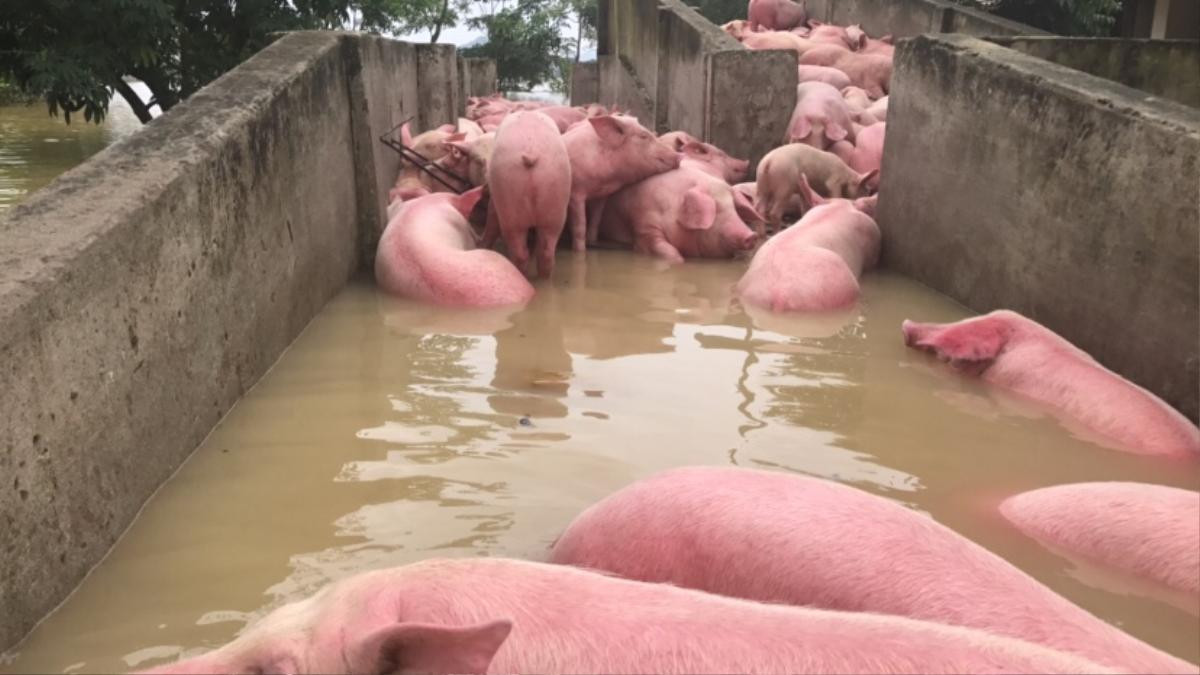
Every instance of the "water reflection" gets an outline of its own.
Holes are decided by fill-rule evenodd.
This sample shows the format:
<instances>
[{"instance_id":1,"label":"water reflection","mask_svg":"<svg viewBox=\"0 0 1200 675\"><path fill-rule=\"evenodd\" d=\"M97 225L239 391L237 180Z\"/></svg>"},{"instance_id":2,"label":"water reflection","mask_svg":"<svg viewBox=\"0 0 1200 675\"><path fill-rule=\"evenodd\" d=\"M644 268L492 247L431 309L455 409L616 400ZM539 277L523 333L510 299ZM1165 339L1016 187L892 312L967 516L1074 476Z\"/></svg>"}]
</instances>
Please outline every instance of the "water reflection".
<instances>
[{"instance_id":1,"label":"water reflection","mask_svg":"<svg viewBox=\"0 0 1200 675\"><path fill-rule=\"evenodd\" d=\"M437 556L511 556L540 560L563 527L587 505L638 478L681 464L729 464L816 475L852 484L924 511L1004 556L1088 609L1186 658L1198 659L1197 617L1167 600L1078 572L1076 565L1012 531L994 515L994 504L1007 494L1055 483L1102 479L1141 480L1196 488L1200 477L1097 448L1037 410L912 355L899 338L900 321L914 315L930 321L955 321L967 311L915 284L889 275L867 276L861 308L828 317L785 318L747 313L731 295L743 265L722 262L665 268L648 259L617 252L563 253L554 283L540 283L538 299L526 309L484 313L445 311L381 297L365 284L352 285L319 316L273 369L235 408L172 481L161 490L113 552L60 611L46 621L1 671L117 671L219 646L262 613L351 574Z\"/></svg>"}]
</instances>

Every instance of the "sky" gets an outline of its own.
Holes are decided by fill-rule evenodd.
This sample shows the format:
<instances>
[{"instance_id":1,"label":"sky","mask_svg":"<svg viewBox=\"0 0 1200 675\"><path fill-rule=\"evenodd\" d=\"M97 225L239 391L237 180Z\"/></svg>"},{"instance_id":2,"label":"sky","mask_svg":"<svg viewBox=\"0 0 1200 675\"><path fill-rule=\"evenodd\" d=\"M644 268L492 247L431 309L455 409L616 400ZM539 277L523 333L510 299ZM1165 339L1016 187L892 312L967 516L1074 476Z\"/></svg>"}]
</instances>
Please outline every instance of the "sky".
<instances>
[{"instance_id":1,"label":"sky","mask_svg":"<svg viewBox=\"0 0 1200 675\"><path fill-rule=\"evenodd\" d=\"M472 29L464 24L452 28L444 29L439 39L440 43L454 44L461 47L477 39L486 37L486 31L479 29ZM409 34L396 36L397 38L414 42L428 42L430 35L430 31L420 31ZM581 55L581 61L594 60L596 51L594 43L585 42ZM563 29L562 36L574 40L576 36L577 24L571 20Z\"/></svg>"}]
</instances>

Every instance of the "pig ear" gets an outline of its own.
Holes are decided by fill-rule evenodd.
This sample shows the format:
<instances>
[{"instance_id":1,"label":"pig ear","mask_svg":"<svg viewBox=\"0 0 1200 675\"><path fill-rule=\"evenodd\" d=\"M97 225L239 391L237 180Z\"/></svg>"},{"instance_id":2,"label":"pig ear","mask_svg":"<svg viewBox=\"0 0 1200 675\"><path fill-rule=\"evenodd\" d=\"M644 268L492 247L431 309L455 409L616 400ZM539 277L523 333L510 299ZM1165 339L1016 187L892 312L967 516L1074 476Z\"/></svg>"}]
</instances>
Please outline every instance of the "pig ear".
<instances>
[{"instance_id":1,"label":"pig ear","mask_svg":"<svg viewBox=\"0 0 1200 675\"><path fill-rule=\"evenodd\" d=\"M475 207L482 198L484 187L480 186L472 189L454 198L453 205L465 218L469 218Z\"/></svg>"},{"instance_id":2,"label":"pig ear","mask_svg":"<svg viewBox=\"0 0 1200 675\"><path fill-rule=\"evenodd\" d=\"M812 128L811 121L806 117L801 117L794 126L794 132L791 137L793 143L800 139L807 138L812 132Z\"/></svg>"},{"instance_id":3,"label":"pig ear","mask_svg":"<svg viewBox=\"0 0 1200 675\"><path fill-rule=\"evenodd\" d=\"M761 214L754 206L745 194L737 190L733 190L733 197L736 212L744 222L749 223L765 222L765 218Z\"/></svg>"},{"instance_id":4,"label":"pig ear","mask_svg":"<svg viewBox=\"0 0 1200 675\"><path fill-rule=\"evenodd\" d=\"M448 134L453 134L457 132L457 127L452 124L444 124L439 127L438 130Z\"/></svg>"},{"instance_id":5,"label":"pig ear","mask_svg":"<svg viewBox=\"0 0 1200 675\"><path fill-rule=\"evenodd\" d=\"M705 230L711 228L715 220L717 208L715 201L704 189L697 185L685 194L683 203L679 218L679 225L685 229L692 230Z\"/></svg>"},{"instance_id":6,"label":"pig ear","mask_svg":"<svg viewBox=\"0 0 1200 675\"><path fill-rule=\"evenodd\" d=\"M411 131L410 123L405 122L401 128L401 141L404 146L411 147L413 143L413 137Z\"/></svg>"},{"instance_id":7,"label":"pig ear","mask_svg":"<svg viewBox=\"0 0 1200 675\"><path fill-rule=\"evenodd\" d=\"M808 22L810 28L817 28L825 24L825 22L819 20L813 19L809 19Z\"/></svg>"},{"instance_id":8,"label":"pig ear","mask_svg":"<svg viewBox=\"0 0 1200 675\"><path fill-rule=\"evenodd\" d=\"M828 139L834 142L840 141L846 139L848 132L844 127L833 121L828 121L825 125L825 134Z\"/></svg>"},{"instance_id":9,"label":"pig ear","mask_svg":"<svg viewBox=\"0 0 1200 675\"><path fill-rule=\"evenodd\" d=\"M878 39L878 41L888 44L894 44L894 35L888 34Z\"/></svg>"},{"instance_id":10,"label":"pig ear","mask_svg":"<svg viewBox=\"0 0 1200 675\"><path fill-rule=\"evenodd\" d=\"M623 142L626 134L624 127L611 115L605 115L587 119L603 142L609 145L617 145Z\"/></svg>"},{"instance_id":11,"label":"pig ear","mask_svg":"<svg viewBox=\"0 0 1200 675\"><path fill-rule=\"evenodd\" d=\"M690 155L703 155L708 154L708 150L702 142L691 141L682 144L678 151Z\"/></svg>"},{"instance_id":12,"label":"pig ear","mask_svg":"<svg viewBox=\"0 0 1200 675\"><path fill-rule=\"evenodd\" d=\"M358 645L358 672L382 675L392 673L400 674L417 673L429 675L481 675L486 673L497 652L511 632L512 622L506 619L472 626L457 627L412 623L399 623L386 626L366 636Z\"/></svg>"},{"instance_id":13,"label":"pig ear","mask_svg":"<svg viewBox=\"0 0 1200 675\"><path fill-rule=\"evenodd\" d=\"M867 173L861 174L858 182L860 194L865 194L869 193L867 185L871 180L878 176L880 172L877 168Z\"/></svg>"},{"instance_id":14,"label":"pig ear","mask_svg":"<svg viewBox=\"0 0 1200 675\"><path fill-rule=\"evenodd\" d=\"M1005 348L1008 338L1008 330L1002 319L984 317L948 325L922 324L905 321L902 326L907 346L934 353L939 359L949 362L957 368L978 370L979 366L987 366L998 357Z\"/></svg>"}]
</instances>

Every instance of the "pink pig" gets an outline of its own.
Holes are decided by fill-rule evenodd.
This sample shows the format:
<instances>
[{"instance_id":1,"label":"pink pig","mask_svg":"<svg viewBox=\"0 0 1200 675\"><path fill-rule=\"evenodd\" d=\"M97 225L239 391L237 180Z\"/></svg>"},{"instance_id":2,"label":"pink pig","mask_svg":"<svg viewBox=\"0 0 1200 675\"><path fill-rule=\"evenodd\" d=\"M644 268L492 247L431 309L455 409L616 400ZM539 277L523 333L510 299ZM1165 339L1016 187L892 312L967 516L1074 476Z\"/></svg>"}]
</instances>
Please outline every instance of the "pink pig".
<instances>
[{"instance_id":1,"label":"pink pig","mask_svg":"<svg viewBox=\"0 0 1200 675\"><path fill-rule=\"evenodd\" d=\"M691 142L684 145L680 150L683 156L680 166L698 169L723 180L732 185L745 178L749 167L748 160L734 158L718 148L710 144L698 142Z\"/></svg>"},{"instance_id":2,"label":"pink pig","mask_svg":"<svg viewBox=\"0 0 1200 675\"><path fill-rule=\"evenodd\" d=\"M606 198L626 186L653 175L678 168L681 156L630 117L610 115L588 118L587 123L569 131L563 138L571 164L571 186L569 220L575 251L584 251L589 241L595 243ZM587 213L587 203L592 200L592 213Z\"/></svg>"},{"instance_id":3,"label":"pink pig","mask_svg":"<svg viewBox=\"0 0 1200 675\"><path fill-rule=\"evenodd\" d=\"M850 200L837 199L812 207L796 224L773 237L759 248L736 289L743 302L777 312L812 311L831 311L845 308L857 302L860 292L859 278L863 272L877 264L880 252L881 232L872 217L855 208ZM806 192L809 199L816 199L809 187Z\"/></svg>"},{"instance_id":4,"label":"pink pig","mask_svg":"<svg viewBox=\"0 0 1200 675\"><path fill-rule=\"evenodd\" d=\"M795 3L791 0L750 0L748 6L748 18L750 31L768 30L779 31L787 31L804 24L807 20L807 12L804 0Z\"/></svg>"},{"instance_id":5,"label":"pink pig","mask_svg":"<svg viewBox=\"0 0 1200 675\"><path fill-rule=\"evenodd\" d=\"M811 49L828 46L822 43L814 42L787 31L767 31L763 32L748 32L744 34L741 42L747 49L758 50L790 50L796 53L797 59Z\"/></svg>"},{"instance_id":6,"label":"pink pig","mask_svg":"<svg viewBox=\"0 0 1200 675\"><path fill-rule=\"evenodd\" d=\"M630 581L564 566L514 560L477 558L429 560L402 567L367 572L332 584L310 598L279 608L228 644L212 652L149 672L164 673L384 673L437 675L499 673L739 673L772 675L780 673L1094 673L1107 671L1084 659L1027 643L974 630L903 618L761 604L668 586Z\"/></svg>"},{"instance_id":7,"label":"pink pig","mask_svg":"<svg viewBox=\"0 0 1200 675\"><path fill-rule=\"evenodd\" d=\"M830 150L847 164L852 169L862 174L871 174L865 186L872 191L878 190L886 130L886 124L881 122L862 128L856 135L856 140L854 144L843 141L835 144Z\"/></svg>"},{"instance_id":8,"label":"pink pig","mask_svg":"<svg viewBox=\"0 0 1200 675\"><path fill-rule=\"evenodd\" d=\"M736 192L724 181L697 169L679 168L641 181L620 191L610 198L601 225L602 232L608 240L633 247L636 252L653 255L674 263L682 263L685 258L728 258L740 251L753 249L758 237L747 226L743 219L753 221L763 219L741 193Z\"/></svg>"},{"instance_id":9,"label":"pink pig","mask_svg":"<svg viewBox=\"0 0 1200 675\"><path fill-rule=\"evenodd\" d=\"M788 129L786 143L804 143L820 150L828 148L832 143L843 140L853 140L850 109L837 88L824 82L803 82L797 86L797 102Z\"/></svg>"},{"instance_id":10,"label":"pink pig","mask_svg":"<svg viewBox=\"0 0 1200 675\"><path fill-rule=\"evenodd\" d=\"M560 130L560 133L565 133L569 127L588 118L588 114L583 109L567 106L549 106L538 110L552 119Z\"/></svg>"},{"instance_id":11,"label":"pink pig","mask_svg":"<svg viewBox=\"0 0 1200 675\"><path fill-rule=\"evenodd\" d=\"M530 231L535 232L538 274L546 279L553 273L555 250L565 222L568 203L571 197L571 163L562 137L553 121L542 113L533 111L519 111L508 116L498 129L487 171L491 199L487 226L481 245L490 249L498 235L502 235L514 264L524 271L529 261L527 239Z\"/></svg>"},{"instance_id":12,"label":"pink pig","mask_svg":"<svg viewBox=\"0 0 1200 675\"><path fill-rule=\"evenodd\" d=\"M892 56L874 53L860 53L847 51L835 45L825 45L808 50L800 56L800 65L814 65L834 67L844 72L855 86L863 88L873 100L888 95L893 68Z\"/></svg>"},{"instance_id":13,"label":"pink pig","mask_svg":"<svg viewBox=\"0 0 1200 675\"><path fill-rule=\"evenodd\" d=\"M808 36L813 41L829 44L833 44L851 50L857 51L866 48L868 41L868 37L859 24L846 27L829 24L824 24L818 21L810 21L811 30Z\"/></svg>"},{"instance_id":14,"label":"pink pig","mask_svg":"<svg viewBox=\"0 0 1200 675\"><path fill-rule=\"evenodd\" d=\"M1196 672L1196 667L1149 646L1079 608L997 556L928 517L885 499L836 482L792 474L727 467L690 467L664 472L636 483L598 502L579 515L554 544L551 561L599 570L636 580L670 584L753 600L835 610L902 616L987 631L1070 653L1125 672Z\"/></svg>"},{"instance_id":15,"label":"pink pig","mask_svg":"<svg viewBox=\"0 0 1200 675\"><path fill-rule=\"evenodd\" d=\"M807 82L823 82L830 85L839 90L850 86L850 79L846 74L835 68L823 66L812 66L800 65L798 68L798 81L802 83Z\"/></svg>"},{"instance_id":16,"label":"pink pig","mask_svg":"<svg viewBox=\"0 0 1200 675\"><path fill-rule=\"evenodd\" d=\"M440 305L460 307L500 307L527 303L534 296L534 289L519 271L504 257L490 250L476 249L475 240L467 219L482 195L482 188L476 188L460 196L449 193L440 193L405 202L390 221L380 240L375 261L375 274L378 285L389 293Z\"/></svg>"},{"instance_id":17,"label":"pink pig","mask_svg":"<svg viewBox=\"0 0 1200 675\"><path fill-rule=\"evenodd\" d=\"M986 381L1047 405L1060 414L1109 439L1128 452L1190 460L1200 459L1200 430L1179 412L1149 392L1104 367L1089 355L1045 327L1015 312L1003 310L952 324L921 324L905 320L902 328L906 344L911 347L931 352L961 371L980 376Z\"/></svg>"},{"instance_id":18,"label":"pink pig","mask_svg":"<svg viewBox=\"0 0 1200 675\"><path fill-rule=\"evenodd\" d=\"M747 32L752 32L749 28L749 22L745 20L735 20L726 23L721 26L722 30L728 34L736 40L741 41Z\"/></svg>"},{"instance_id":19,"label":"pink pig","mask_svg":"<svg viewBox=\"0 0 1200 675\"><path fill-rule=\"evenodd\" d=\"M1200 493L1171 487L1126 482L1106 482L1055 486L1024 493L1009 498L1000 505L1001 513L1025 534L1068 553L1196 596L1200 594Z\"/></svg>"}]
</instances>

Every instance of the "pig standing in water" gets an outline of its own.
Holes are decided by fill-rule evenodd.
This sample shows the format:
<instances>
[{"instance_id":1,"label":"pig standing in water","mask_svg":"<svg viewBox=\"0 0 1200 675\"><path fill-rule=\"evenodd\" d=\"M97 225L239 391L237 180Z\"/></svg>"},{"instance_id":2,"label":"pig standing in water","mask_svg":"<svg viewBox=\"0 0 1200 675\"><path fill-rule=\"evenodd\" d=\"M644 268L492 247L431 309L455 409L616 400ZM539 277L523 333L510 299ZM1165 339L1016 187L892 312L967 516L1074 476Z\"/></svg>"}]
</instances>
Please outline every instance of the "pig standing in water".
<instances>
[{"instance_id":1,"label":"pig standing in water","mask_svg":"<svg viewBox=\"0 0 1200 675\"><path fill-rule=\"evenodd\" d=\"M499 234L503 237L511 259L523 272L529 262L528 235L531 230L536 234L536 251L539 276L549 278L553 272L555 250L565 222L568 203L571 197L571 164L566 147L555 123L540 112L524 111L510 114L498 129L488 170L488 181L491 197L487 227L481 244L489 249Z\"/></svg>"},{"instance_id":2,"label":"pig standing in water","mask_svg":"<svg viewBox=\"0 0 1200 675\"><path fill-rule=\"evenodd\" d=\"M527 303L534 296L534 289L519 271L501 255L493 251L475 248L475 238L466 219L482 195L482 188L476 188L460 196L450 193L433 194L403 203L381 237L375 261L376 280L380 287L390 293L440 305L460 307L500 307Z\"/></svg>"},{"instance_id":3,"label":"pig standing in water","mask_svg":"<svg viewBox=\"0 0 1200 675\"><path fill-rule=\"evenodd\" d=\"M832 85L822 82L801 82L797 89L797 103L788 127L788 143L802 142L820 150L828 148L834 142L845 140L853 141L850 109L840 91Z\"/></svg>"},{"instance_id":4,"label":"pig standing in water","mask_svg":"<svg viewBox=\"0 0 1200 675\"><path fill-rule=\"evenodd\" d=\"M750 0L748 6L748 19L750 31L770 30L775 31L787 31L802 25L807 21L807 12L804 0L797 2L790 0Z\"/></svg>"},{"instance_id":5,"label":"pig standing in water","mask_svg":"<svg viewBox=\"0 0 1200 675\"><path fill-rule=\"evenodd\" d=\"M757 168L758 199L758 209L775 229L782 229L784 213L796 195L803 195L803 178L824 197L852 199L867 196L870 191L869 184L878 172L858 174L834 154L822 151L805 144L793 143L776 149L766 155Z\"/></svg>"},{"instance_id":6,"label":"pig standing in water","mask_svg":"<svg viewBox=\"0 0 1200 675\"><path fill-rule=\"evenodd\" d=\"M606 198L626 186L653 175L672 170L680 165L680 156L632 118L607 115L590 118L563 136L571 167L569 221L575 251L584 251L588 242L595 242ZM587 213L588 200L593 201L592 213Z\"/></svg>"},{"instance_id":7,"label":"pig standing in water","mask_svg":"<svg viewBox=\"0 0 1200 675\"><path fill-rule=\"evenodd\" d=\"M1200 459L1200 430L1180 413L1149 392L1107 369L1090 356L1047 328L1015 312L1003 310L952 324L924 324L905 321L902 327L905 342L910 347L930 352L962 371L980 376L985 380L1047 405L1095 432L1116 442L1121 449L1134 453L1190 460Z\"/></svg>"},{"instance_id":8,"label":"pig standing in water","mask_svg":"<svg viewBox=\"0 0 1200 675\"><path fill-rule=\"evenodd\" d=\"M838 199L822 204L802 176L805 198L814 205L797 224L773 237L757 251L747 271L737 285L737 293L743 302L775 312L810 311L827 311L845 308L857 302L860 293L859 278L863 271L874 266L879 259L881 235L876 222L848 200Z\"/></svg>"},{"instance_id":9,"label":"pig standing in water","mask_svg":"<svg viewBox=\"0 0 1200 675\"><path fill-rule=\"evenodd\" d=\"M1106 482L1056 486L1023 493L1005 500L1000 507L1002 514L1024 533L1047 544L1090 561L1196 596L1200 595L1200 493L1171 487L1134 483Z\"/></svg>"},{"instance_id":10,"label":"pig standing in water","mask_svg":"<svg viewBox=\"0 0 1200 675\"><path fill-rule=\"evenodd\" d=\"M555 543L551 561L590 568L637 580L670 584L753 600L847 611L897 615L982 630L1072 653L1123 672L1196 673L1196 667L1141 642L1065 600L1006 561L928 517L883 498L835 482L791 474L733 468L692 467L667 471L636 483L600 501L579 515Z\"/></svg>"},{"instance_id":11,"label":"pig standing in water","mask_svg":"<svg viewBox=\"0 0 1200 675\"><path fill-rule=\"evenodd\" d=\"M657 256L673 263L682 263L685 258L730 258L738 252L752 249L758 238L742 219L753 221L762 218L747 201L723 180L696 169L681 168L643 180L622 190L610 198L600 227L607 240L633 247L636 252Z\"/></svg>"},{"instance_id":12,"label":"pig standing in water","mask_svg":"<svg viewBox=\"0 0 1200 675\"><path fill-rule=\"evenodd\" d=\"M208 654L150 671L158 673L420 673L428 675L503 673L737 673L773 675L780 673L1104 673L1100 666L1075 656L985 632L903 618L760 604L662 585L623 580L565 566L501 559L427 560L407 566L364 573L329 586L308 599L278 609L230 643Z\"/></svg>"}]
</instances>

